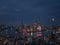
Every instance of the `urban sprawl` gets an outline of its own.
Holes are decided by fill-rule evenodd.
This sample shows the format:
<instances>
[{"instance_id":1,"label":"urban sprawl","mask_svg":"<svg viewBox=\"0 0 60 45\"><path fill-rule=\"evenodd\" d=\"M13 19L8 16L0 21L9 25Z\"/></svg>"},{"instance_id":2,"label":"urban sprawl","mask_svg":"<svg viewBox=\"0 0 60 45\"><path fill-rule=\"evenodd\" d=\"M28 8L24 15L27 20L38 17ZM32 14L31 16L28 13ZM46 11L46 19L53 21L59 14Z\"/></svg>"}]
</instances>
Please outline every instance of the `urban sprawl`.
<instances>
[{"instance_id":1,"label":"urban sprawl","mask_svg":"<svg viewBox=\"0 0 60 45\"><path fill-rule=\"evenodd\" d=\"M0 24L0 45L60 45L60 26L56 26L52 25L48 26L42 26L40 23L39 18L35 23L27 25L22 22L20 26L16 25L18 26L10 25L8 25ZM53 21L54 21L54 20L53 19Z\"/></svg>"}]
</instances>

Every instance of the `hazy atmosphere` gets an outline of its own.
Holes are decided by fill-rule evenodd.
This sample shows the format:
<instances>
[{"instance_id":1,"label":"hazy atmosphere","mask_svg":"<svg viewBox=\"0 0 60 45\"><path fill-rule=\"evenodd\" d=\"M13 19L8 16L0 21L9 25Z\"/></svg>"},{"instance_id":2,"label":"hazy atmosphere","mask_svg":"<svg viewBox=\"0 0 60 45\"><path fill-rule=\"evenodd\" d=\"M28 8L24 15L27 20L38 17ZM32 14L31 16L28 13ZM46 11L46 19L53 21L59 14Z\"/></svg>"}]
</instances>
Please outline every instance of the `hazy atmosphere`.
<instances>
[{"instance_id":1,"label":"hazy atmosphere","mask_svg":"<svg viewBox=\"0 0 60 45\"><path fill-rule=\"evenodd\" d=\"M60 19L59 21L60 17L60 0L0 0L0 23L7 24L18 24L16 23L20 24L22 19L24 23L28 24L32 23L37 20L37 19L40 15L41 24L44 25L50 25L51 23L51 21L50 21L53 16L55 19L55 25L58 25L59 24L60 26L59 22L60 24Z\"/></svg>"}]
</instances>

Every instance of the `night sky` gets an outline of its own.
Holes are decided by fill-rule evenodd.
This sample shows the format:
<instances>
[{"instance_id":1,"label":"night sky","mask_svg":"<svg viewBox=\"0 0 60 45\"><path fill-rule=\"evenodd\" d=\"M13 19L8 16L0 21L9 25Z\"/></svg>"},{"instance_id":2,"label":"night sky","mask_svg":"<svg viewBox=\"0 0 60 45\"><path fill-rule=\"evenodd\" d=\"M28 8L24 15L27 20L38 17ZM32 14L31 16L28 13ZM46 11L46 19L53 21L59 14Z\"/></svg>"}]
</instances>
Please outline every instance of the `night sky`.
<instances>
[{"instance_id":1,"label":"night sky","mask_svg":"<svg viewBox=\"0 0 60 45\"><path fill-rule=\"evenodd\" d=\"M51 18L54 17L55 19L54 25L60 25L60 0L0 0L0 25L1 23L6 24L18 24L16 23L21 24L21 20L23 20L24 23L29 24L33 23L38 19L36 18L40 17L40 23L43 25L51 25L52 21L51 23Z\"/></svg>"}]
</instances>

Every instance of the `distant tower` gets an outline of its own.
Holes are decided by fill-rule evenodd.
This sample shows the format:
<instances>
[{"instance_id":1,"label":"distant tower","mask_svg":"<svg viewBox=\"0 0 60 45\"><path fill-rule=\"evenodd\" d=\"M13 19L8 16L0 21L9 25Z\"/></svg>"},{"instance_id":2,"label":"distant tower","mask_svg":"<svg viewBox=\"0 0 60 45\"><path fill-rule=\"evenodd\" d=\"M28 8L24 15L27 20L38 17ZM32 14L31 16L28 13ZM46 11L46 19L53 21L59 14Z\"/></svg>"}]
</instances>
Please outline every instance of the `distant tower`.
<instances>
[{"instance_id":1,"label":"distant tower","mask_svg":"<svg viewBox=\"0 0 60 45\"><path fill-rule=\"evenodd\" d=\"M37 37L43 36L42 35L42 28L40 22L40 17L38 17L37 22Z\"/></svg>"},{"instance_id":2,"label":"distant tower","mask_svg":"<svg viewBox=\"0 0 60 45\"><path fill-rule=\"evenodd\" d=\"M23 20L21 20L21 26L24 26Z\"/></svg>"},{"instance_id":3,"label":"distant tower","mask_svg":"<svg viewBox=\"0 0 60 45\"><path fill-rule=\"evenodd\" d=\"M37 22L38 25L40 25L40 17L38 17Z\"/></svg>"}]
</instances>

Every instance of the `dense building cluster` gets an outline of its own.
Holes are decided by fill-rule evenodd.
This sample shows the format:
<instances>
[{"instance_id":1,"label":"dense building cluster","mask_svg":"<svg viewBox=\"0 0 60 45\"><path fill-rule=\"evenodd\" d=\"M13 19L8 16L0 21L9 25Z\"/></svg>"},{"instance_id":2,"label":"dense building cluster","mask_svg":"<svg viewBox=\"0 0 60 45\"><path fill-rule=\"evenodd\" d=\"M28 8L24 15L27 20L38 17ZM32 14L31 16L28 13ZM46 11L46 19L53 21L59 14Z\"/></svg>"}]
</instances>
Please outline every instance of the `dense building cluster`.
<instances>
[{"instance_id":1,"label":"dense building cluster","mask_svg":"<svg viewBox=\"0 0 60 45\"><path fill-rule=\"evenodd\" d=\"M36 22L33 24L27 25L22 23L21 26L17 26L5 25L0 25L0 45L59 45L60 43L59 44L60 40L60 26L44 26L40 25L39 21L37 22Z\"/></svg>"}]
</instances>

